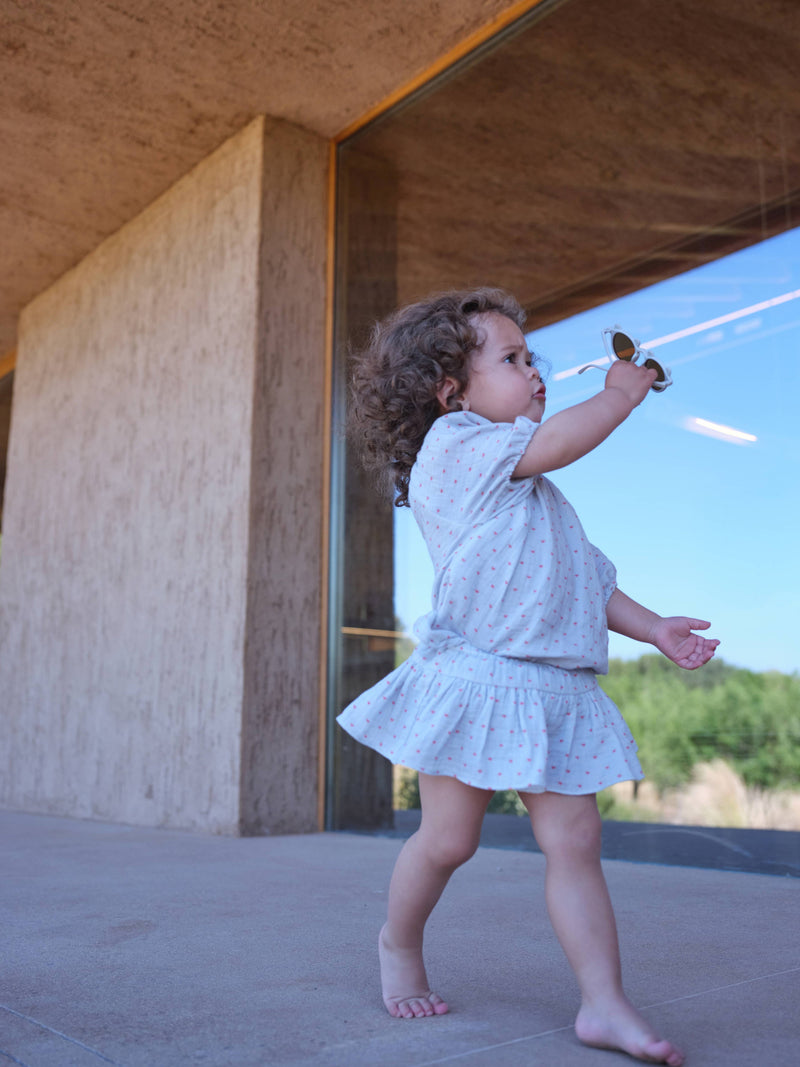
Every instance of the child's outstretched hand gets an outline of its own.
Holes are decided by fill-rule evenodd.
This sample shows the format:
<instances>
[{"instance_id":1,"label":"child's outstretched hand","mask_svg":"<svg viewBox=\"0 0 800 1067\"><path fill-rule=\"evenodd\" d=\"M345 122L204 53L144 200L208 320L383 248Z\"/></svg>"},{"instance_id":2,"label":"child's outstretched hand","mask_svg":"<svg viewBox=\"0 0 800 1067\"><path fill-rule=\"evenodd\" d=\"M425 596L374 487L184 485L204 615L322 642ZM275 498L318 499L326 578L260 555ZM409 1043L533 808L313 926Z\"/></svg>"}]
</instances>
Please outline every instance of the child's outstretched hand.
<instances>
[{"instance_id":1,"label":"child's outstretched hand","mask_svg":"<svg viewBox=\"0 0 800 1067\"><path fill-rule=\"evenodd\" d=\"M657 376L656 370L621 360L615 360L607 372L605 384L605 388L610 389L614 388L619 389L626 395L632 407L636 407L647 395Z\"/></svg>"},{"instance_id":2,"label":"child's outstretched hand","mask_svg":"<svg viewBox=\"0 0 800 1067\"><path fill-rule=\"evenodd\" d=\"M711 622L685 617L668 617L659 619L652 627L651 641L664 655L683 669L692 670L701 666L713 657L720 642L716 639L709 639L691 631L699 629L709 629Z\"/></svg>"}]
</instances>

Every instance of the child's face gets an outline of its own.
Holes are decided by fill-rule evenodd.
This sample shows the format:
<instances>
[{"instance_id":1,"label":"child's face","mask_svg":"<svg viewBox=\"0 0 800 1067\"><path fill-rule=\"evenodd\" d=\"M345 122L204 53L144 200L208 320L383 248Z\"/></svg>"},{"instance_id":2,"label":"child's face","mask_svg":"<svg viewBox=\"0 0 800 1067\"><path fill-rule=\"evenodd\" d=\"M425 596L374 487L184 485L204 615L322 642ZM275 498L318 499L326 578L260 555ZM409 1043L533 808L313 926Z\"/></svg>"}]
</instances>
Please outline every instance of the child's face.
<instances>
[{"instance_id":1,"label":"child's face","mask_svg":"<svg viewBox=\"0 0 800 1067\"><path fill-rule=\"evenodd\" d=\"M474 323L483 342L470 358L468 385L462 397L462 407L495 422L512 422L521 414L536 422L542 421L545 405L545 388L538 371L531 363L531 357L521 330L512 320L497 312L488 312L475 316Z\"/></svg>"}]
</instances>

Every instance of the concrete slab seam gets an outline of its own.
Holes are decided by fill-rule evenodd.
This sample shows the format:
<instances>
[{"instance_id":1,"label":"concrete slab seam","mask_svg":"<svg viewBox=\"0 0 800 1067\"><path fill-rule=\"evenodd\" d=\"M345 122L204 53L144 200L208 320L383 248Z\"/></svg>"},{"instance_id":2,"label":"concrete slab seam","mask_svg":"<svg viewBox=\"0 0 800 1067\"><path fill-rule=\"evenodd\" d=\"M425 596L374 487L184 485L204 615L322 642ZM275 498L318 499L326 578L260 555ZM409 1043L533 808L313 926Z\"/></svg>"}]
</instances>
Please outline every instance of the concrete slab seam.
<instances>
[{"instance_id":1,"label":"concrete slab seam","mask_svg":"<svg viewBox=\"0 0 800 1067\"><path fill-rule=\"evenodd\" d=\"M431 1061L424 1061L415 1067L432 1067L482 1053L545 1037L573 1030L571 1025L524 1036L458 1053ZM657 1002L644 1006L641 1010L646 1011L680 1002L766 980L800 972L800 966L716 987L712 987L679 997Z\"/></svg>"},{"instance_id":2,"label":"concrete slab seam","mask_svg":"<svg viewBox=\"0 0 800 1067\"><path fill-rule=\"evenodd\" d=\"M19 1060L11 1054L0 1048L0 1056L5 1057L13 1063L18 1065L18 1067L30 1067L30 1065L23 1063L25 1062Z\"/></svg>"},{"instance_id":3,"label":"concrete slab seam","mask_svg":"<svg viewBox=\"0 0 800 1067\"><path fill-rule=\"evenodd\" d=\"M415 1065L415 1067L431 1067L485 1052L511 1046L520 1043L558 1034L572 1030L572 1025L553 1029L523 1036L487 1046L473 1049L434 1060L428 1061Z\"/></svg>"},{"instance_id":4,"label":"concrete slab seam","mask_svg":"<svg viewBox=\"0 0 800 1067\"><path fill-rule=\"evenodd\" d=\"M641 1010L648 1010L704 996L711 993L722 992L739 987L795 973L800 973L800 967L794 967L784 970L762 975L717 987L712 987L689 994L648 1005Z\"/></svg>"},{"instance_id":5,"label":"concrete slab seam","mask_svg":"<svg viewBox=\"0 0 800 1067\"><path fill-rule=\"evenodd\" d=\"M75 1045L95 1056L114 1067L121 1067L121 1066L101 1052L86 1045L80 1041L53 1028L4 1004L0 1004L0 1009L5 1011Z\"/></svg>"}]
</instances>

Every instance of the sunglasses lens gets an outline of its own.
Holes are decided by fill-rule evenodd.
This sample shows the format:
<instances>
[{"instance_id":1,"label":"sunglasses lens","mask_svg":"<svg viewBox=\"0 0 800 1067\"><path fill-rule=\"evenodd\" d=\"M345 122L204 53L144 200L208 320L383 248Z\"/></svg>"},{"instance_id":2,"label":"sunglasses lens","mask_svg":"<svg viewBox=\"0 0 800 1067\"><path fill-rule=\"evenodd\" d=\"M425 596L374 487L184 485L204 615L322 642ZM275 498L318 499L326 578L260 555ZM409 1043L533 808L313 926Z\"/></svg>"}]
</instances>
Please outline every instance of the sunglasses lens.
<instances>
[{"instance_id":1,"label":"sunglasses lens","mask_svg":"<svg viewBox=\"0 0 800 1067\"><path fill-rule=\"evenodd\" d=\"M617 331L613 336L612 343L613 349L617 357L622 360L631 360L635 353L635 347L633 342L626 334Z\"/></svg>"},{"instance_id":2,"label":"sunglasses lens","mask_svg":"<svg viewBox=\"0 0 800 1067\"><path fill-rule=\"evenodd\" d=\"M648 369L655 369L657 372L657 377L656 382L666 381L666 377L665 373L661 365L655 360L651 358L645 359L644 366Z\"/></svg>"}]
</instances>

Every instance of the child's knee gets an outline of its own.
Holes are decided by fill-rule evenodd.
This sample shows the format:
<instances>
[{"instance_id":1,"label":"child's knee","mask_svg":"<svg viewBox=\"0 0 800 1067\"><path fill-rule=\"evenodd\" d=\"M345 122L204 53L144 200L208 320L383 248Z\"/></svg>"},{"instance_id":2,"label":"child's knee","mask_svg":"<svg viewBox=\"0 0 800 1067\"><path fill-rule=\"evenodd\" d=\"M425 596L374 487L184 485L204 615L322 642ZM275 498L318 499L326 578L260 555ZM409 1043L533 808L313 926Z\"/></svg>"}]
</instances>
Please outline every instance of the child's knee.
<instances>
[{"instance_id":1,"label":"child's knee","mask_svg":"<svg viewBox=\"0 0 800 1067\"><path fill-rule=\"evenodd\" d=\"M601 848L602 822L596 805L588 796L580 799L586 803L563 805L559 805L555 812L551 808L546 819L534 819L534 830L539 846L546 855L567 854L599 857Z\"/></svg>"},{"instance_id":2,"label":"child's knee","mask_svg":"<svg viewBox=\"0 0 800 1067\"><path fill-rule=\"evenodd\" d=\"M480 837L463 834L455 833L451 835L441 835L433 840L429 840L426 844L427 851L430 859L439 867L453 870L467 862L476 852Z\"/></svg>"},{"instance_id":3,"label":"child's knee","mask_svg":"<svg viewBox=\"0 0 800 1067\"><path fill-rule=\"evenodd\" d=\"M575 850L584 853L601 853L602 821L595 805L587 805L585 809L575 821L570 836Z\"/></svg>"}]
</instances>

